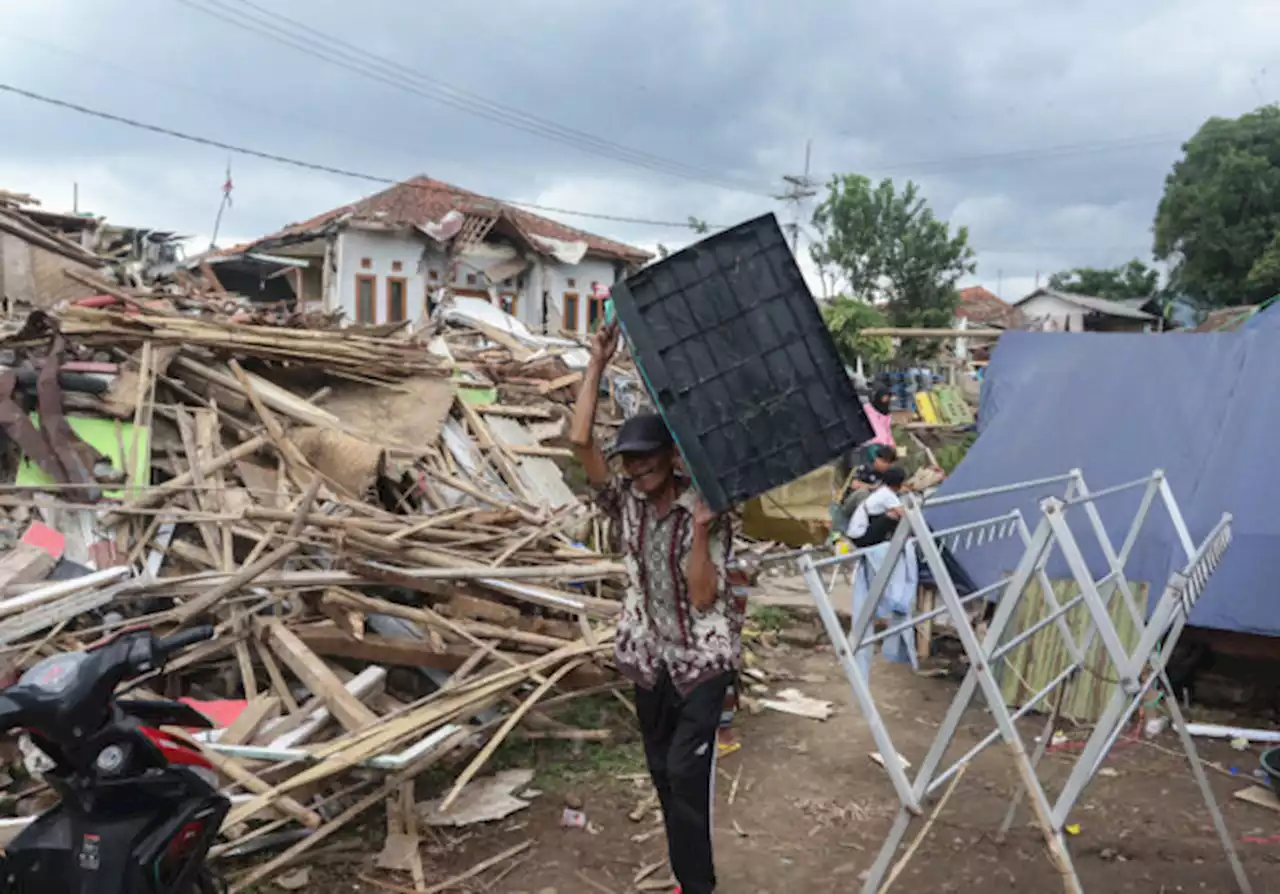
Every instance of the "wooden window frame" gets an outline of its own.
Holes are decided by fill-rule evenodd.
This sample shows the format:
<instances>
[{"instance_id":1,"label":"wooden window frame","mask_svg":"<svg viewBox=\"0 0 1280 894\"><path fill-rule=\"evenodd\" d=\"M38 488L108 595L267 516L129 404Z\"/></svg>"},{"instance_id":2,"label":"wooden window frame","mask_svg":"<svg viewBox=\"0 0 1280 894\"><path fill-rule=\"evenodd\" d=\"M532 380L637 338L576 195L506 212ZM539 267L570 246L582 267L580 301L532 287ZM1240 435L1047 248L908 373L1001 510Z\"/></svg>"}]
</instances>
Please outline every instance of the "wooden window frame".
<instances>
[{"instance_id":1,"label":"wooden window frame","mask_svg":"<svg viewBox=\"0 0 1280 894\"><path fill-rule=\"evenodd\" d=\"M563 327L565 331L576 333L579 331L578 326L579 301L580 297L578 292L565 292L563 295L562 318ZM573 314L571 320L569 310L571 300L573 308Z\"/></svg>"},{"instance_id":2,"label":"wooden window frame","mask_svg":"<svg viewBox=\"0 0 1280 894\"><path fill-rule=\"evenodd\" d=\"M590 295L588 299L586 326L589 333L597 331L600 326L604 324L606 311L606 303L607 299ZM592 319L592 310L595 309L595 320Z\"/></svg>"},{"instance_id":3,"label":"wooden window frame","mask_svg":"<svg viewBox=\"0 0 1280 894\"><path fill-rule=\"evenodd\" d=\"M372 259L368 257L363 257L365 258L361 258L360 265L361 269L372 269Z\"/></svg>"},{"instance_id":4,"label":"wooden window frame","mask_svg":"<svg viewBox=\"0 0 1280 894\"><path fill-rule=\"evenodd\" d=\"M403 268L403 263L397 260L392 262L391 268L393 272L397 273L402 272Z\"/></svg>"},{"instance_id":5,"label":"wooden window frame","mask_svg":"<svg viewBox=\"0 0 1280 894\"><path fill-rule=\"evenodd\" d=\"M376 325L377 303L377 276L369 274L356 274L355 279L354 308L355 312L355 323L362 325ZM370 282L371 304L370 309L374 319L364 319L361 315L361 286L363 282Z\"/></svg>"},{"instance_id":6,"label":"wooden window frame","mask_svg":"<svg viewBox=\"0 0 1280 894\"><path fill-rule=\"evenodd\" d=\"M508 293L499 293L499 308L513 317L518 317L518 307L519 297L518 293L512 292ZM509 302L509 308L506 306Z\"/></svg>"},{"instance_id":7,"label":"wooden window frame","mask_svg":"<svg viewBox=\"0 0 1280 894\"><path fill-rule=\"evenodd\" d=\"M385 300L385 322L389 323L406 321L409 317L408 294L408 281L406 277L387 276L386 281ZM401 305L403 313L399 319L392 317L392 286L398 283L401 288Z\"/></svg>"}]
</instances>

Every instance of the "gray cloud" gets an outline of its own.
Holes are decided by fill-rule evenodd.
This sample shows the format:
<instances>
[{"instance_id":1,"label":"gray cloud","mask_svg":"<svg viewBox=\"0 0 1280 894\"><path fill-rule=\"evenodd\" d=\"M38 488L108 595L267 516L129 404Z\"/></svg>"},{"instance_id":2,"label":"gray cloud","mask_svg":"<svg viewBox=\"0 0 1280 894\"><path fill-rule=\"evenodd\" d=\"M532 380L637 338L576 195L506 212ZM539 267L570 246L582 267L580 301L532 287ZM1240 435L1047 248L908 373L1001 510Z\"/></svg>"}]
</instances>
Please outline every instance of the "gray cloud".
<instances>
[{"instance_id":1,"label":"gray cloud","mask_svg":"<svg viewBox=\"0 0 1280 894\"><path fill-rule=\"evenodd\" d=\"M1106 0L1083 0L1050 8L1017 0L840 4L817 0L785 4L743 0L504 0L484 6L447 0L415 5L393 0L254 0L260 5L356 44L366 57L414 70L563 124L769 192L800 167L805 139L813 138L815 173L854 171L919 181L937 213L969 228L980 258L976 279L1012 298L1042 275L1069 266L1115 264L1149 251L1151 217L1178 147L1208 115L1235 115L1276 97L1274 47L1280 44L1280 22L1265 0ZM723 225L779 206L763 196L670 177L502 126L307 56L170 0L6 0L0 36L0 81L127 116L315 162L397 178L423 172L491 195L599 213L680 221L691 215ZM79 183L85 206L121 221L208 233L228 153L97 121L0 93L0 186L40 193L51 207L69 206L72 181ZM223 228L230 239L256 235L375 190L371 184L234 157L235 204ZM564 218L571 223L644 246L688 242L688 230ZM218 0L231 16L245 22L249 12L233 0Z\"/></svg>"}]
</instances>

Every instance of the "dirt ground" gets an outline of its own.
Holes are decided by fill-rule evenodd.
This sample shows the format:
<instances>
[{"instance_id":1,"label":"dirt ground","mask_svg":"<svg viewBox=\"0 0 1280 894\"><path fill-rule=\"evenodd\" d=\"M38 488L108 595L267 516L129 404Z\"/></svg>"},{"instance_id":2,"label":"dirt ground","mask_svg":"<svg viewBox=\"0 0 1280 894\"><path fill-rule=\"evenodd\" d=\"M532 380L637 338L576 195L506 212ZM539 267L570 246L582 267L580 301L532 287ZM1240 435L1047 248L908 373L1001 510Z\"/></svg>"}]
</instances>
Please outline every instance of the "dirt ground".
<instances>
[{"instance_id":1,"label":"dirt ground","mask_svg":"<svg viewBox=\"0 0 1280 894\"><path fill-rule=\"evenodd\" d=\"M760 653L759 667L793 681L774 684L835 703L835 715L825 723L777 713L740 714L736 725L744 747L720 762L716 796L716 859L724 894L857 892L897 806L887 776L867 757L875 746L828 648L785 647ZM638 745L586 745L570 755L520 750L503 755L502 765L539 767L533 786L542 791L531 807L501 822L440 835L428 849L428 879L443 880L528 839L534 842L514 869L498 865L455 891L548 894L668 890L635 884L640 870L657 866L644 882L669 878L664 861L665 842L655 813L636 823L627 818L645 793ZM1080 827L1069 843L1086 892L1231 892L1236 887L1184 759L1160 749L1177 750L1177 740L1168 732L1153 743L1129 743L1113 752L1106 778L1096 780L1072 818ZM993 841L1016 778L1003 749L995 745L974 762L893 890L903 892L1053 891L1062 889L1024 807L1006 843ZM908 668L877 661L872 679L903 754L914 763L922 757L957 685L952 681L914 676ZM1280 891L1280 842L1250 842L1280 833L1280 815L1230 798L1247 781L1210 770L1212 783L1257 892ZM1202 757L1248 774L1257 766L1256 753L1232 751L1225 743L1202 746ZM580 801L591 823L587 830L560 827L566 796ZM959 739L965 749L989 728L982 708L971 709ZM1067 748L1046 758L1049 778L1064 779L1071 752ZM353 871L334 890L376 891ZM1072 739L1085 733L1066 729Z\"/></svg>"}]
</instances>

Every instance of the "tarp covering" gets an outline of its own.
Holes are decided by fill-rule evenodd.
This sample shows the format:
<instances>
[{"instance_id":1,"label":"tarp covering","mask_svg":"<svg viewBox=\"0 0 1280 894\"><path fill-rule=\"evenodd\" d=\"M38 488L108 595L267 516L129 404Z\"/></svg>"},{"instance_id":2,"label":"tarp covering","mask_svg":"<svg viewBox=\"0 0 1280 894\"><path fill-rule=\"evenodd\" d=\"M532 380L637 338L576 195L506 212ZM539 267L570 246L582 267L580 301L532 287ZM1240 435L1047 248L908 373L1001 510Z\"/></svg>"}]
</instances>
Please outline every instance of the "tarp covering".
<instances>
[{"instance_id":1,"label":"tarp covering","mask_svg":"<svg viewBox=\"0 0 1280 894\"><path fill-rule=\"evenodd\" d=\"M987 372L979 414L979 439L939 492L946 495L1038 479L1079 469L1094 492L1163 469L1197 545L1226 512L1232 512L1234 540L1191 615L1193 625L1280 636L1280 404L1274 397L1280 377L1280 335L1265 327L1250 331L1204 334L1049 334L1010 332L1001 337ZM1160 587L1184 561L1166 512L1157 500L1125 569L1129 579ZM1040 519L1039 499L1064 493L1065 484L939 507L928 512L931 525L949 526L1020 508L1033 529ZM1009 540L962 552L959 557L979 585L987 585L1014 568L1021 546ZM1103 498L1096 504L1112 542L1119 549L1142 496L1139 488ZM1106 571L1082 510L1069 509L1072 527L1097 577ZM1057 551L1048 572L1055 580L1069 576Z\"/></svg>"},{"instance_id":2,"label":"tarp covering","mask_svg":"<svg viewBox=\"0 0 1280 894\"><path fill-rule=\"evenodd\" d=\"M1272 302L1266 302L1240 327L1240 331L1266 331L1275 332L1280 331L1280 307Z\"/></svg>"}]
</instances>

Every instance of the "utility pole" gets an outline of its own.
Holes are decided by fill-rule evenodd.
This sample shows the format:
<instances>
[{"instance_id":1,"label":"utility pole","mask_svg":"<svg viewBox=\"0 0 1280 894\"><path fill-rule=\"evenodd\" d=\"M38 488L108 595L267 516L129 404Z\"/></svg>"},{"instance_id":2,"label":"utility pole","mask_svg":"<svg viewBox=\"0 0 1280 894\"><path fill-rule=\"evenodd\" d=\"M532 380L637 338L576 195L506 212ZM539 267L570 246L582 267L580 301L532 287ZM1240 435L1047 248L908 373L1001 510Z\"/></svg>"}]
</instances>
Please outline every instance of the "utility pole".
<instances>
[{"instance_id":1,"label":"utility pole","mask_svg":"<svg viewBox=\"0 0 1280 894\"><path fill-rule=\"evenodd\" d=\"M810 199L817 195L817 183L810 175L812 139L806 141L804 172L802 175L784 175L783 180L791 187L788 191L774 198L791 206L793 222L783 227L790 232L793 254L798 254L798 242L804 205Z\"/></svg>"},{"instance_id":2,"label":"utility pole","mask_svg":"<svg viewBox=\"0 0 1280 894\"><path fill-rule=\"evenodd\" d=\"M210 250L217 249L217 239L224 213L232 204L231 196L233 188L230 159L227 161L226 176L222 189L222 196L215 219L210 245Z\"/></svg>"}]
</instances>

